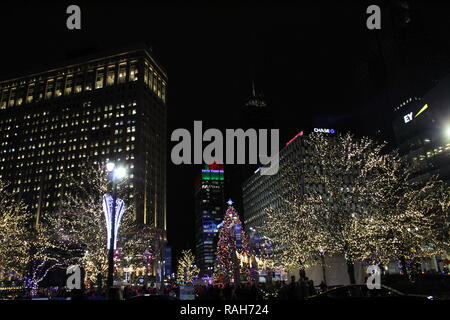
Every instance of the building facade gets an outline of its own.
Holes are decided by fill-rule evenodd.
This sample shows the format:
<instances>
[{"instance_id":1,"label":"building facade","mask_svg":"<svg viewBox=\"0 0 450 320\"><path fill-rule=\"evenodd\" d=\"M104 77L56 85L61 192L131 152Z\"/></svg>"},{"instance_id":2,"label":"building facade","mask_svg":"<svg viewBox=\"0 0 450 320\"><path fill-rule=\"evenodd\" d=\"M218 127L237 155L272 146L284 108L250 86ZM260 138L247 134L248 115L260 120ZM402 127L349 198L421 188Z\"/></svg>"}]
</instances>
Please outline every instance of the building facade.
<instances>
[{"instance_id":1,"label":"building facade","mask_svg":"<svg viewBox=\"0 0 450 320\"><path fill-rule=\"evenodd\" d=\"M164 271L165 277L172 277L173 271L173 247L171 246L166 246L164 252L164 266L165 270Z\"/></svg>"},{"instance_id":2,"label":"building facade","mask_svg":"<svg viewBox=\"0 0 450 320\"><path fill-rule=\"evenodd\" d=\"M154 58L149 51L143 48L136 48L131 50L113 52L72 61L64 65L39 72L0 82L0 179L10 182L12 187L31 208L37 223L42 212L56 210L59 204L63 188L68 187L63 179L64 174L75 178L80 175L83 165L88 162L101 165L113 160L128 169L128 181L134 190L135 217L139 223L153 225L158 231L158 238L163 245L166 240L166 118L167 74Z\"/></svg>"},{"instance_id":3,"label":"building facade","mask_svg":"<svg viewBox=\"0 0 450 320\"><path fill-rule=\"evenodd\" d=\"M443 80L435 87L428 92L421 98L414 98L412 97L396 108L397 116L393 124L394 131L400 154L414 167L414 173L413 178L419 180L428 178L434 175L445 181L450 182L450 94L447 89L450 85L450 76Z\"/></svg>"},{"instance_id":4,"label":"building facade","mask_svg":"<svg viewBox=\"0 0 450 320\"><path fill-rule=\"evenodd\" d=\"M223 165L213 164L205 167L197 178L195 184L195 212L196 216L195 227L195 234L196 254L197 264L200 269L201 275L211 275L213 271L215 257L218 231L217 227L222 221L225 212L224 183L224 172Z\"/></svg>"},{"instance_id":5,"label":"building facade","mask_svg":"<svg viewBox=\"0 0 450 320\"><path fill-rule=\"evenodd\" d=\"M277 208L281 207L283 199L285 196L286 190L282 181L283 173L287 165L294 161L298 161L306 156L304 144L302 142L303 131L299 131L290 141L286 142L285 147L280 150L279 155L279 170L277 174L273 175L261 175L258 168L251 177L244 182L242 186L244 215L244 224L247 230L252 230L256 233L263 224L266 216L265 210L269 208ZM303 177L298 176L298 182L301 186Z\"/></svg>"},{"instance_id":6,"label":"building facade","mask_svg":"<svg viewBox=\"0 0 450 320\"><path fill-rule=\"evenodd\" d=\"M271 244L266 235L261 233L261 228L266 224L267 214L266 209L281 209L285 199L290 199L298 193L306 194L313 191L322 192L323 186L310 181L303 175L300 169L296 175L289 169L299 164L305 165L304 170L309 170L310 162L309 153L303 139L304 131L300 131L285 143L284 147L279 151L279 172L274 175L261 175L258 168L254 173L242 186L244 211L244 220L245 228L249 235L252 254L258 256L264 260L264 256L268 256L280 249ZM259 281L286 280L292 276L299 277L298 270L268 269L262 268L258 270L259 276ZM345 266L345 261L340 257L326 257L330 263L330 272L327 276L331 285L347 284L345 280L338 277L336 271L338 266ZM320 284L322 273L316 272L316 268L310 268L306 270L306 274L316 285ZM313 128L304 132L315 132L332 136L336 130L327 128ZM294 190L288 185L294 184ZM347 273L343 272L344 278ZM357 279L361 278L359 273Z\"/></svg>"}]
</instances>

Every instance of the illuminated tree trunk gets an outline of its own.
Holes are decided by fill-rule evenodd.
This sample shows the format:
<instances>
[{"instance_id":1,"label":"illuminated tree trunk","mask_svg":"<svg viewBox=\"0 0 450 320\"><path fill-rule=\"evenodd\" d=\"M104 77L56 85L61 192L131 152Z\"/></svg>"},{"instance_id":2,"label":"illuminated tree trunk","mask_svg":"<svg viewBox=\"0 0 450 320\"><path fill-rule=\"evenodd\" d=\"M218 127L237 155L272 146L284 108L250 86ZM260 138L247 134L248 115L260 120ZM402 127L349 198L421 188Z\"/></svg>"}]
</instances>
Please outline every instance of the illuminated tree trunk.
<instances>
[{"instance_id":1,"label":"illuminated tree trunk","mask_svg":"<svg viewBox=\"0 0 450 320\"><path fill-rule=\"evenodd\" d=\"M322 272L323 282L326 286L327 285L326 272L325 259L323 253L321 256L321 264Z\"/></svg>"}]
</instances>

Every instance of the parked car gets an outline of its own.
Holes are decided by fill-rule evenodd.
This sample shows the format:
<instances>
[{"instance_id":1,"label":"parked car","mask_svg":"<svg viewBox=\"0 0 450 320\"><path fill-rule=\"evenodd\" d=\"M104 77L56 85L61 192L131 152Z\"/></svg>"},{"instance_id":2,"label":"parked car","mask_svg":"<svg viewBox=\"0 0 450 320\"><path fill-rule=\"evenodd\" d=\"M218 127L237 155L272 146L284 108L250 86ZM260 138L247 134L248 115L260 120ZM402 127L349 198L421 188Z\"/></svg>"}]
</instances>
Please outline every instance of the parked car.
<instances>
[{"instance_id":1,"label":"parked car","mask_svg":"<svg viewBox=\"0 0 450 320\"><path fill-rule=\"evenodd\" d=\"M420 300L424 301L429 300L436 300L436 298L432 296L409 294L404 293L384 285L381 285L381 289L369 289L366 284L362 285L350 285L338 287L308 298L306 300L316 301L323 300L396 300Z\"/></svg>"}]
</instances>

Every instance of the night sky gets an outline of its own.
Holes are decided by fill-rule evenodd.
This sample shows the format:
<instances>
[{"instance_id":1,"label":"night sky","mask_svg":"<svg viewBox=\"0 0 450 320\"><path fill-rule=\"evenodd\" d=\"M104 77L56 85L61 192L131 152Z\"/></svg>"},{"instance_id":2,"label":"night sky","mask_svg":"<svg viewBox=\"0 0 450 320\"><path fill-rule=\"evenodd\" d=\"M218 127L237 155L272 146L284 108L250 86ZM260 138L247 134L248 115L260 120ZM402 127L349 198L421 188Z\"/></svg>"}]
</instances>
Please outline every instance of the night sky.
<instances>
[{"instance_id":1,"label":"night sky","mask_svg":"<svg viewBox=\"0 0 450 320\"><path fill-rule=\"evenodd\" d=\"M235 128L241 115L243 102L250 96L253 80L258 92L262 92L273 112L274 122L281 130L280 146L304 128L331 126L361 134L373 134L392 141L391 123L393 107L401 102L401 98L414 94L421 95L443 76L450 72L449 35L450 28L449 9L442 1L431 5L415 1L395 1L388 5L386 1L361 1L357 4L351 1L303 3L254 3L242 4L221 2L188 4L177 3L169 4L126 1L122 2L81 2L35 3L2 1L0 5L0 24L2 39L0 69L0 78L5 79L60 62L83 53L88 53L144 42L152 47L153 53L169 74L168 113L168 137L175 128L192 129L194 120L202 120L204 128ZM176 166L168 163L168 229L169 244L174 245L177 252L185 248L194 248L194 216L193 181L199 166ZM382 31L367 31L365 8L370 4L379 4L382 9ZM82 30L68 30L66 26L66 6L78 3L82 12ZM227 197L238 198L237 211L243 210L239 199L241 181L227 179ZM226 166L226 175L237 168ZM168 155L174 144L168 142Z\"/></svg>"}]
</instances>

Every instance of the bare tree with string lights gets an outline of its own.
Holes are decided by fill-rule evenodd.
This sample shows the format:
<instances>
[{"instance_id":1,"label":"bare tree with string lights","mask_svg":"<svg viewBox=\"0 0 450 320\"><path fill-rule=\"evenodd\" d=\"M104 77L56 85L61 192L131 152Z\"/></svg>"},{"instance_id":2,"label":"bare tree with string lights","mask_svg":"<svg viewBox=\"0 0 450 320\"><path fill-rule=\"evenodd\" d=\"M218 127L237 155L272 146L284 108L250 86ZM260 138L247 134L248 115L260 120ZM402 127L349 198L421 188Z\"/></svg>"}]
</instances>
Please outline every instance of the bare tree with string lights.
<instances>
[{"instance_id":1,"label":"bare tree with string lights","mask_svg":"<svg viewBox=\"0 0 450 320\"><path fill-rule=\"evenodd\" d=\"M180 258L178 262L177 271L177 281L181 284L192 284L195 279L199 277L200 270L195 264L195 257L191 250L183 250Z\"/></svg>"},{"instance_id":2,"label":"bare tree with string lights","mask_svg":"<svg viewBox=\"0 0 450 320\"><path fill-rule=\"evenodd\" d=\"M68 266L75 261L70 243L63 238L59 232L55 217L48 213L42 214L38 223L27 207L22 201L17 201L17 194L8 191L8 184L0 181L0 270L5 276L23 281L31 296L36 295L39 285L46 277L50 271Z\"/></svg>"},{"instance_id":3,"label":"bare tree with string lights","mask_svg":"<svg viewBox=\"0 0 450 320\"><path fill-rule=\"evenodd\" d=\"M68 187L63 193L61 204L58 213L60 227L66 238L71 240L73 245L80 248L79 263L83 266L88 281L101 285L108 268L107 233L107 229L102 202L102 197L111 190L111 182L108 178L105 168L99 164L91 164L87 163L81 176L76 179L68 178ZM144 257L144 252L154 252L153 241L155 237L153 228L137 224L134 217L133 193L128 184L124 183L118 186L118 193L125 202L125 210L120 228L120 237L118 237L118 248L115 253L121 256L122 267L136 266L143 267L148 263Z\"/></svg>"}]
</instances>

